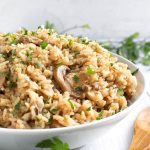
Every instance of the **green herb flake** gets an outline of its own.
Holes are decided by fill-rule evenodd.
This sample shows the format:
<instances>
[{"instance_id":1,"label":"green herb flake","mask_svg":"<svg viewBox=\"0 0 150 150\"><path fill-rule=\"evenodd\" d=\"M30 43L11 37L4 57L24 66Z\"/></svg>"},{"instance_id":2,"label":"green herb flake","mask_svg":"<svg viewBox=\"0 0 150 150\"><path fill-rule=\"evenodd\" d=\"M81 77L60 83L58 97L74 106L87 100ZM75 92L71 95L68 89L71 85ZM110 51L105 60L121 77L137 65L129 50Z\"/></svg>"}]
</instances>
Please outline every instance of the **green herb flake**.
<instances>
[{"instance_id":1,"label":"green herb flake","mask_svg":"<svg viewBox=\"0 0 150 150\"><path fill-rule=\"evenodd\" d=\"M89 107L85 110L90 111L91 111L91 109L93 108Z\"/></svg>"},{"instance_id":2,"label":"green herb flake","mask_svg":"<svg viewBox=\"0 0 150 150\"><path fill-rule=\"evenodd\" d=\"M73 58L76 58L78 54L79 56L80 52L78 51L74 53Z\"/></svg>"},{"instance_id":3,"label":"green herb flake","mask_svg":"<svg viewBox=\"0 0 150 150\"><path fill-rule=\"evenodd\" d=\"M82 25L82 28L89 29L91 28L89 24L86 24Z\"/></svg>"},{"instance_id":4,"label":"green herb flake","mask_svg":"<svg viewBox=\"0 0 150 150\"><path fill-rule=\"evenodd\" d=\"M138 74L136 73L140 70L139 69L138 67L136 70L132 72L132 75Z\"/></svg>"},{"instance_id":5,"label":"green herb flake","mask_svg":"<svg viewBox=\"0 0 150 150\"><path fill-rule=\"evenodd\" d=\"M28 30L27 29L23 27L22 29L24 34L24 35L28 35Z\"/></svg>"},{"instance_id":6,"label":"green herb flake","mask_svg":"<svg viewBox=\"0 0 150 150\"><path fill-rule=\"evenodd\" d=\"M51 125L53 120L53 118L51 116L48 120L48 125Z\"/></svg>"},{"instance_id":7,"label":"green herb flake","mask_svg":"<svg viewBox=\"0 0 150 150\"><path fill-rule=\"evenodd\" d=\"M75 91L80 92L84 91L83 90L81 86L77 86L75 89Z\"/></svg>"},{"instance_id":8,"label":"green herb flake","mask_svg":"<svg viewBox=\"0 0 150 150\"><path fill-rule=\"evenodd\" d=\"M55 137L51 139L46 139L40 142L35 146L38 148L51 148L51 150L70 150L69 145L67 143L63 143L58 137Z\"/></svg>"},{"instance_id":9,"label":"green herb flake","mask_svg":"<svg viewBox=\"0 0 150 150\"><path fill-rule=\"evenodd\" d=\"M103 115L104 111L103 109L99 114L99 115L96 119L96 120L100 120L103 119Z\"/></svg>"},{"instance_id":10,"label":"green herb flake","mask_svg":"<svg viewBox=\"0 0 150 150\"><path fill-rule=\"evenodd\" d=\"M122 96L124 95L124 93L123 89L119 88L117 91L117 95Z\"/></svg>"},{"instance_id":11,"label":"green herb flake","mask_svg":"<svg viewBox=\"0 0 150 150\"><path fill-rule=\"evenodd\" d=\"M45 67L44 66L42 63L38 62L37 61L36 66L38 69Z\"/></svg>"},{"instance_id":12,"label":"green herb flake","mask_svg":"<svg viewBox=\"0 0 150 150\"><path fill-rule=\"evenodd\" d=\"M57 108L54 108L50 110L51 113L55 113L59 111L61 109Z\"/></svg>"},{"instance_id":13,"label":"green herb flake","mask_svg":"<svg viewBox=\"0 0 150 150\"><path fill-rule=\"evenodd\" d=\"M71 39L70 38L68 45L69 48L71 49L73 46L74 41Z\"/></svg>"},{"instance_id":14,"label":"green herb flake","mask_svg":"<svg viewBox=\"0 0 150 150\"><path fill-rule=\"evenodd\" d=\"M7 55L5 54L1 54L1 57L5 59L7 58Z\"/></svg>"},{"instance_id":15,"label":"green herb flake","mask_svg":"<svg viewBox=\"0 0 150 150\"><path fill-rule=\"evenodd\" d=\"M90 41L88 41L90 40L86 37L82 38L79 38L81 43L87 45L88 45Z\"/></svg>"},{"instance_id":16,"label":"green herb flake","mask_svg":"<svg viewBox=\"0 0 150 150\"><path fill-rule=\"evenodd\" d=\"M13 89L17 87L17 86L16 82L10 81L9 85L8 83L8 88L11 89Z\"/></svg>"},{"instance_id":17,"label":"green herb flake","mask_svg":"<svg viewBox=\"0 0 150 150\"><path fill-rule=\"evenodd\" d=\"M20 110L21 104L19 101L15 106L15 110L17 111Z\"/></svg>"},{"instance_id":18,"label":"green herb flake","mask_svg":"<svg viewBox=\"0 0 150 150\"><path fill-rule=\"evenodd\" d=\"M87 69L87 74L91 75L95 74L95 70L93 70L89 65Z\"/></svg>"},{"instance_id":19,"label":"green herb flake","mask_svg":"<svg viewBox=\"0 0 150 150\"><path fill-rule=\"evenodd\" d=\"M72 109L76 108L75 107L75 106L72 101L73 100L68 99L68 101Z\"/></svg>"},{"instance_id":20,"label":"green herb flake","mask_svg":"<svg viewBox=\"0 0 150 150\"><path fill-rule=\"evenodd\" d=\"M148 55L146 54L144 58L142 60L142 64L146 66L150 65L150 55Z\"/></svg>"},{"instance_id":21,"label":"green herb flake","mask_svg":"<svg viewBox=\"0 0 150 150\"><path fill-rule=\"evenodd\" d=\"M79 82L80 80L79 76L75 75L74 74L73 79L75 82Z\"/></svg>"},{"instance_id":22,"label":"green herb flake","mask_svg":"<svg viewBox=\"0 0 150 150\"><path fill-rule=\"evenodd\" d=\"M43 41L41 44L41 48L44 49L47 47L48 43L49 42Z\"/></svg>"},{"instance_id":23,"label":"green herb flake","mask_svg":"<svg viewBox=\"0 0 150 150\"><path fill-rule=\"evenodd\" d=\"M19 42L19 40L17 39L13 39L10 44L12 44L17 45Z\"/></svg>"},{"instance_id":24,"label":"green herb flake","mask_svg":"<svg viewBox=\"0 0 150 150\"><path fill-rule=\"evenodd\" d=\"M57 64L56 67L59 67L65 63L61 62Z\"/></svg>"},{"instance_id":25,"label":"green herb flake","mask_svg":"<svg viewBox=\"0 0 150 150\"><path fill-rule=\"evenodd\" d=\"M33 53L29 51L27 51L26 54L29 61L32 61L33 57Z\"/></svg>"}]
</instances>

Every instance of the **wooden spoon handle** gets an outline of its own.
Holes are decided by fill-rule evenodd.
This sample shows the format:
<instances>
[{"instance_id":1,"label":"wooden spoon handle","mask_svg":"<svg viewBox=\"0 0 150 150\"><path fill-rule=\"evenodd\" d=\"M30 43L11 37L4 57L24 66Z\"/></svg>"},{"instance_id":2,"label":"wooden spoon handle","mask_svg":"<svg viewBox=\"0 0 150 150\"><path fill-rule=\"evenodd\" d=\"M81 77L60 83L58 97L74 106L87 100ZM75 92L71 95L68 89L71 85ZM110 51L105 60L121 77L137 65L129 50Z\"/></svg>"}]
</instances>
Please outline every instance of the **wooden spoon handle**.
<instances>
[{"instance_id":1,"label":"wooden spoon handle","mask_svg":"<svg viewBox=\"0 0 150 150\"><path fill-rule=\"evenodd\" d=\"M131 145L130 146L130 150L150 150L150 107L149 107L145 109L139 114L139 115L135 123L134 134Z\"/></svg>"}]
</instances>

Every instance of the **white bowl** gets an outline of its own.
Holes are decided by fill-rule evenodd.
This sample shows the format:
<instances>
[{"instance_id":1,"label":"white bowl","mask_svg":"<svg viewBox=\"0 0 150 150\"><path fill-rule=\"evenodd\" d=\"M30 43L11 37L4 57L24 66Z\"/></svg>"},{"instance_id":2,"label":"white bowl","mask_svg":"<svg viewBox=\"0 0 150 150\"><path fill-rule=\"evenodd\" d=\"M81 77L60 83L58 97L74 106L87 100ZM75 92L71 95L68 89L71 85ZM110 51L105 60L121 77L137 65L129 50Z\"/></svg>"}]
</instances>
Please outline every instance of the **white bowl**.
<instances>
[{"instance_id":1,"label":"white bowl","mask_svg":"<svg viewBox=\"0 0 150 150\"><path fill-rule=\"evenodd\" d=\"M135 107L141 99L142 101L142 96L144 95L145 87L145 83L143 75L139 70L136 75L138 83L137 91L135 96L131 100L132 102L130 106L121 112L107 118L105 118L101 120L90 123L74 126L61 128L47 129L18 129L14 129L0 128L0 150L37 150L39 149L34 146L41 141L45 139L46 139L58 136L62 141L67 142L70 146L71 149L77 148L82 146L92 141L93 140L95 140L104 134L128 114L131 110L135 108ZM122 57L115 54L112 54L117 57L118 57L119 61L128 64L128 65L132 72L138 68L132 63L126 59Z\"/></svg>"}]
</instances>

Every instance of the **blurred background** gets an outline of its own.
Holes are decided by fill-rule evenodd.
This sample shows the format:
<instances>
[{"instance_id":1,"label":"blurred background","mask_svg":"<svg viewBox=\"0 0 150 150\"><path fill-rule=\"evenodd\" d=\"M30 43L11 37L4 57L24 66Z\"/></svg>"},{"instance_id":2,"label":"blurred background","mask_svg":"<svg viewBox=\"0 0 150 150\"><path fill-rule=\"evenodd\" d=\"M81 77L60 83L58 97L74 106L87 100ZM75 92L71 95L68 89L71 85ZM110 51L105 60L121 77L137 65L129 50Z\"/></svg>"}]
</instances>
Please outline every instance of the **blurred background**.
<instances>
[{"instance_id":1,"label":"blurred background","mask_svg":"<svg viewBox=\"0 0 150 150\"><path fill-rule=\"evenodd\" d=\"M33 29L40 25L45 23L46 20L48 20L52 23L54 23L60 32L66 28L71 27L75 25L81 25L87 23L91 26L91 30L75 30L70 32L76 34L88 35L91 39L108 38L120 38L125 37L135 32L140 32L141 37L149 37L150 33L148 32L150 27L150 10L149 8L150 4L150 0L6 0L4 1L0 0L0 31L12 31L16 30L20 27L25 27L29 29Z\"/></svg>"}]
</instances>

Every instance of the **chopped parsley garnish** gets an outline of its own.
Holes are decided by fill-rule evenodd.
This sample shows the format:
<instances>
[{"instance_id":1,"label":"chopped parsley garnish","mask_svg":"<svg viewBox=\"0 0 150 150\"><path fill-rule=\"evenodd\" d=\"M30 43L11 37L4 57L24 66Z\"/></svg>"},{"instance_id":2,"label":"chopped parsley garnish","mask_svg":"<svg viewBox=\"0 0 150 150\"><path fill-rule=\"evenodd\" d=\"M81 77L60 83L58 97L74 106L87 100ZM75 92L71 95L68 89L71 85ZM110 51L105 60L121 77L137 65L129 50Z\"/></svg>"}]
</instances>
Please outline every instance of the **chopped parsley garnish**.
<instances>
[{"instance_id":1,"label":"chopped parsley garnish","mask_svg":"<svg viewBox=\"0 0 150 150\"><path fill-rule=\"evenodd\" d=\"M73 79L75 82L79 82L80 80L79 76L75 75L74 74Z\"/></svg>"},{"instance_id":2,"label":"chopped parsley garnish","mask_svg":"<svg viewBox=\"0 0 150 150\"><path fill-rule=\"evenodd\" d=\"M40 69L41 68L45 66L41 63L39 62L38 62L36 63L36 67Z\"/></svg>"},{"instance_id":3,"label":"chopped parsley garnish","mask_svg":"<svg viewBox=\"0 0 150 150\"><path fill-rule=\"evenodd\" d=\"M80 38L80 42L83 44L88 45L90 41L89 40L87 37L83 37L85 38Z\"/></svg>"},{"instance_id":4,"label":"chopped parsley garnish","mask_svg":"<svg viewBox=\"0 0 150 150\"><path fill-rule=\"evenodd\" d=\"M31 35L34 36L35 34L34 30L33 32L32 30Z\"/></svg>"},{"instance_id":5,"label":"chopped parsley garnish","mask_svg":"<svg viewBox=\"0 0 150 150\"><path fill-rule=\"evenodd\" d=\"M15 106L15 110L17 111L20 110L21 104L19 101Z\"/></svg>"},{"instance_id":6,"label":"chopped parsley garnish","mask_svg":"<svg viewBox=\"0 0 150 150\"><path fill-rule=\"evenodd\" d=\"M13 44L16 45L20 42L19 41L18 39L13 39L15 40L11 40L13 41L9 44Z\"/></svg>"},{"instance_id":7,"label":"chopped parsley garnish","mask_svg":"<svg viewBox=\"0 0 150 150\"><path fill-rule=\"evenodd\" d=\"M87 111L91 111L91 109L93 108L89 107L88 106Z\"/></svg>"},{"instance_id":8,"label":"chopped parsley garnish","mask_svg":"<svg viewBox=\"0 0 150 150\"><path fill-rule=\"evenodd\" d=\"M51 116L48 120L48 125L51 125L53 120L53 118Z\"/></svg>"},{"instance_id":9,"label":"chopped parsley garnish","mask_svg":"<svg viewBox=\"0 0 150 150\"><path fill-rule=\"evenodd\" d=\"M83 90L81 86L77 86L75 89L75 91L80 92L84 91Z\"/></svg>"},{"instance_id":10,"label":"chopped parsley garnish","mask_svg":"<svg viewBox=\"0 0 150 150\"><path fill-rule=\"evenodd\" d=\"M87 69L87 74L91 75L95 74L95 70L93 70L89 65Z\"/></svg>"},{"instance_id":11,"label":"chopped parsley garnish","mask_svg":"<svg viewBox=\"0 0 150 150\"><path fill-rule=\"evenodd\" d=\"M27 29L23 27L22 29L24 33L24 35L28 35L28 30Z\"/></svg>"},{"instance_id":12,"label":"chopped parsley garnish","mask_svg":"<svg viewBox=\"0 0 150 150\"><path fill-rule=\"evenodd\" d=\"M69 145L67 143L63 143L58 137L55 137L51 139L46 139L40 142L35 146L38 148L50 148L52 150L70 150Z\"/></svg>"},{"instance_id":13,"label":"chopped parsley garnish","mask_svg":"<svg viewBox=\"0 0 150 150\"><path fill-rule=\"evenodd\" d=\"M41 48L44 49L47 47L48 43L49 42L43 41L41 44Z\"/></svg>"},{"instance_id":14,"label":"chopped parsley garnish","mask_svg":"<svg viewBox=\"0 0 150 150\"><path fill-rule=\"evenodd\" d=\"M76 108L75 107L75 106L72 101L73 100L68 99L68 101L72 109Z\"/></svg>"},{"instance_id":15,"label":"chopped parsley garnish","mask_svg":"<svg viewBox=\"0 0 150 150\"><path fill-rule=\"evenodd\" d=\"M140 70L139 69L138 67L136 70L132 72L132 75L138 74L136 73Z\"/></svg>"},{"instance_id":16,"label":"chopped parsley garnish","mask_svg":"<svg viewBox=\"0 0 150 150\"><path fill-rule=\"evenodd\" d=\"M5 54L1 54L1 57L5 59L7 58L7 55Z\"/></svg>"},{"instance_id":17,"label":"chopped parsley garnish","mask_svg":"<svg viewBox=\"0 0 150 150\"><path fill-rule=\"evenodd\" d=\"M81 26L86 29L90 29L91 28L89 24L85 24Z\"/></svg>"},{"instance_id":18,"label":"chopped parsley garnish","mask_svg":"<svg viewBox=\"0 0 150 150\"><path fill-rule=\"evenodd\" d=\"M96 119L96 120L100 120L103 119L103 115L104 111L103 109L99 114L99 115Z\"/></svg>"},{"instance_id":19,"label":"chopped parsley garnish","mask_svg":"<svg viewBox=\"0 0 150 150\"><path fill-rule=\"evenodd\" d=\"M17 86L16 82L10 81L8 85L8 88L11 89L18 87Z\"/></svg>"},{"instance_id":20,"label":"chopped parsley garnish","mask_svg":"<svg viewBox=\"0 0 150 150\"><path fill-rule=\"evenodd\" d=\"M71 39L70 38L68 45L69 48L72 48L74 41Z\"/></svg>"},{"instance_id":21,"label":"chopped parsley garnish","mask_svg":"<svg viewBox=\"0 0 150 150\"><path fill-rule=\"evenodd\" d=\"M79 56L80 52L78 51L74 53L73 58L76 58L78 54Z\"/></svg>"},{"instance_id":22,"label":"chopped parsley garnish","mask_svg":"<svg viewBox=\"0 0 150 150\"><path fill-rule=\"evenodd\" d=\"M27 51L27 53L26 54L29 61L32 61L33 56L33 52Z\"/></svg>"},{"instance_id":23,"label":"chopped parsley garnish","mask_svg":"<svg viewBox=\"0 0 150 150\"><path fill-rule=\"evenodd\" d=\"M59 67L65 63L61 62L57 64L56 67Z\"/></svg>"},{"instance_id":24,"label":"chopped parsley garnish","mask_svg":"<svg viewBox=\"0 0 150 150\"><path fill-rule=\"evenodd\" d=\"M124 93L123 89L119 88L117 91L117 95L122 96L124 95Z\"/></svg>"},{"instance_id":25,"label":"chopped parsley garnish","mask_svg":"<svg viewBox=\"0 0 150 150\"><path fill-rule=\"evenodd\" d=\"M54 108L50 110L51 113L55 113L59 111L59 108Z\"/></svg>"}]
</instances>

